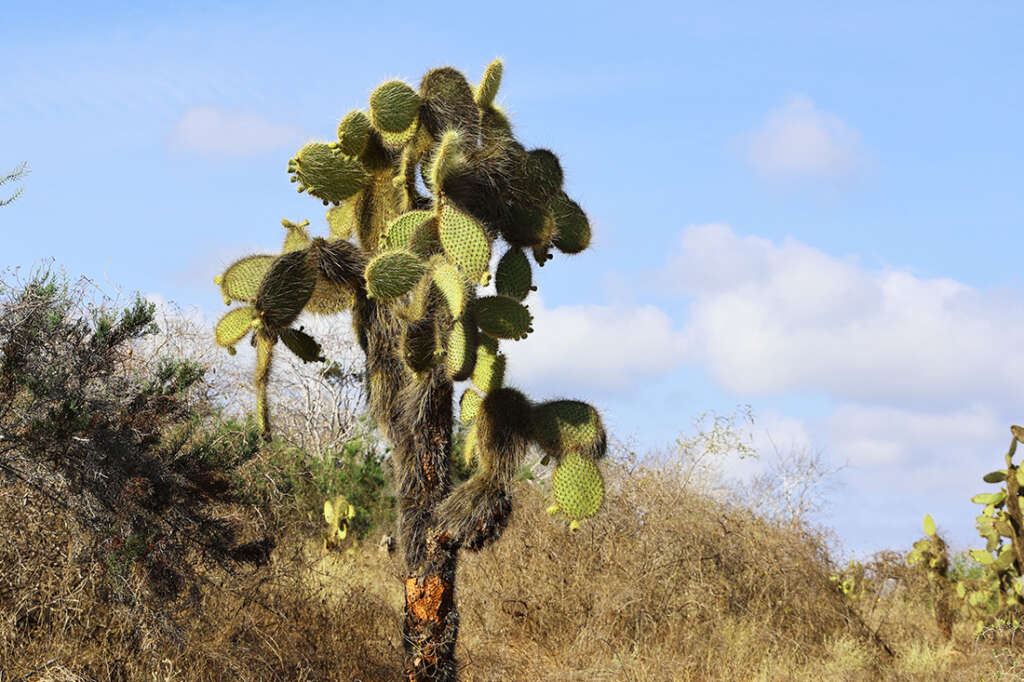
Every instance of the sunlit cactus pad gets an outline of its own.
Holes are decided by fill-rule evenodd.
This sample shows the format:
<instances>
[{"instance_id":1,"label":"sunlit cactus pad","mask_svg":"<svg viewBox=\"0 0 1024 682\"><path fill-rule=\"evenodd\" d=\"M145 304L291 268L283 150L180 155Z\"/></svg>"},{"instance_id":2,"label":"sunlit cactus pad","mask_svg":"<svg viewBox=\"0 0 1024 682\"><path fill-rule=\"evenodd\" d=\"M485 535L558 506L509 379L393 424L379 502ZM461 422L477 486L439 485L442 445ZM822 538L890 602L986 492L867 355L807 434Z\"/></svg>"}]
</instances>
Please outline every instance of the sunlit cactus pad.
<instances>
[{"instance_id":1,"label":"sunlit cactus pad","mask_svg":"<svg viewBox=\"0 0 1024 682\"><path fill-rule=\"evenodd\" d=\"M236 301L254 303L261 282L269 270L276 257L268 255L252 255L233 262L220 277L215 280L220 287L226 303Z\"/></svg>"},{"instance_id":2,"label":"sunlit cactus pad","mask_svg":"<svg viewBox=\"0 0 1024 682\"><path fill-rule=\"evenodd\" d=\"M289 170L294 173L299 186L300 191L307 191L312 195L327 202L340 203L363 188L369 177L364 167L357 159L338 153L326 143L313 142L304 146L289 164Z\"/></svg>"},{"instance_id":3,"label":"sunlit cactus pad","mask_svg":"<svg viewBox=\"0 0 1024 682\"><path fill-rule=\"evenodd\" d=\"M366 271L367 290L369 295L382 298L391 298L401 296L409 292L422 277L425 271L425 266L416 255L406 251L389 251L379 255L368 264Z\"/></svg>"},{"instance_id":4,"label":"sunlit cactus pad","mask_svg":"<svg viewBox=\"0 0 1024 682\"><path fill-rule=\"evenodd\" d=\"M552 490L556 502L563 513L572 520L582 520L593 516L601 506L604 496L604 484L599 470L593 460L577 452L569 452L559 463L552 476Z\"/></svg>"},{"instance_id":5,"label":"sunlit cactus pad","mask_svg":"<svg viewBox=\"0 0 1024 682\"><path fill-rule=\"evenodd\" d=\"M490 241L484 229L473 217L447 203L441 206L439 225L440 242L450 261L459 268L469 280L475 281L486 271L489 265L491 250Z\"/></svg>"},{"instance_id":6,"label":"sunlit cactus pad","mask_svg":"<svg viewBox=\"0 0 1024 682\"><path fill-rule=\"evenodd\" d=\"M606 437L603 425L596 409L586 403L572 400L559 400L539 404L534 407L533 418L534 440L544 451L559 458L563 452L584 451L600 456L604 453Z\"/></svg>"}]
</instances>

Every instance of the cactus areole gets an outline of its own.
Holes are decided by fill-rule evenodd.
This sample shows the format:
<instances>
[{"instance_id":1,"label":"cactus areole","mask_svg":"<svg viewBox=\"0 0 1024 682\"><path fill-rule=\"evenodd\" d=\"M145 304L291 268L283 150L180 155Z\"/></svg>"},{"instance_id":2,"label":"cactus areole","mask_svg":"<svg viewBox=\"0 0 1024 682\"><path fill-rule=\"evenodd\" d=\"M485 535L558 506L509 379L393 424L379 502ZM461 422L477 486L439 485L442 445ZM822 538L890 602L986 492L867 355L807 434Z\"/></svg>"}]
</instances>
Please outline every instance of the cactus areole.
<instances>
[{"instance_id":1,"label":"cactus areole","mask_svg":"<svg viewBox=\"0 0 1024 682\"><path fill-rule=\"evenodd\" d=\"M498 539L509 521L514 475L533 445L558 466L552 479L555 507L576 527L600 508L604 487L596 462L605 454L606 436L599 413L587 403L563 399L537 403L504 383L506 361L500 347L531 334L533 318L524 299L537 287L528 254L539 267L553 257L552 250L576 255L590 243L590 226L581 208L562 190L563 174L557 156L545 149L528 150L516 140L507 117L495 103L503 65L495 60L476 87L450 66L429 71L416 89L400 81L385 82L371 94L368 112L352 111L339 121L336 141L306 143L287 164L296 188L330 205L326 218L330 237L311 237L304 223L281 221L286 230L281 253L243 257L215 279L227 304L238 303L216 326L216 342L230 350L249 335L256 350L257 411L265 437L271 438L271 412L267 395L273 354L278 341L305 361L323 361L320 345L294 322L303 311L321 316L349 311L358 343L364 352L370 412L391 445L398 490L399 539L407 567L404 636L406 655L405 680L456 680L455 648L459 621L453 593L458 550L477 550ZM460 422L469 428L465 454L477 467L471 478L455 487L450 470L456 382L472 381L460 394ZM476 293L494 279L496 294Z\"/></svg>"}]
</instances>

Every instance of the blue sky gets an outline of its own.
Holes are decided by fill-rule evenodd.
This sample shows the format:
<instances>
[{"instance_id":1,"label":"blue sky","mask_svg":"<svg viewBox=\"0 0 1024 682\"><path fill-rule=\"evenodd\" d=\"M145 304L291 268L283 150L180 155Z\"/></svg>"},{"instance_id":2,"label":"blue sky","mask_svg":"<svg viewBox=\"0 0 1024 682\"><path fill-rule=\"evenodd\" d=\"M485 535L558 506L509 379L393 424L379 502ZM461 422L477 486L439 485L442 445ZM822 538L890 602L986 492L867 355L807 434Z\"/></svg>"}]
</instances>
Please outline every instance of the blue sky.
<instances>
[{"instance_id":1,"label":"blue sky","mask_svg":"<svg viewBox=\"0 0 1024 682\"><path fill-rule=\"evenodd\" d=\"M309 219L323 231L322 208L288 183L285 162L305 140L330 139L340 116L365 104L374 86L395 76L415 84L426 69L451 63L475 81L496 55L506 60L500 99L526 146L549 147L561 156L568 191L588 210L595 231L592 248L575 258L560 257L539 272L540 293L531 300L537 333L510 350L511 379L538 399L564 394L599 404L615 434L644 448L666 448L706 408L729 414L739 402L754 407L756 443L816 449L844 469L822 517L855 553L910 545L927 511L960 547L974 538L971 495L984 489L979 476L999 466L1012 423L1024 421L1024 305L1022 301L1024 110L1024 10L1016 3L861 2L839 10L813 3L518 3L513 6L448 3L381 12L365 4L307 2L300 4L208 3L32 3L5 8L0 34L7 58L0 77L0 171L29 162L23 197L0 211L7 265L30 266L50 257L69 271L219 314L223 307L210 278L240 254L278 249L281 218Z\"/></svg>"}]
</instances>

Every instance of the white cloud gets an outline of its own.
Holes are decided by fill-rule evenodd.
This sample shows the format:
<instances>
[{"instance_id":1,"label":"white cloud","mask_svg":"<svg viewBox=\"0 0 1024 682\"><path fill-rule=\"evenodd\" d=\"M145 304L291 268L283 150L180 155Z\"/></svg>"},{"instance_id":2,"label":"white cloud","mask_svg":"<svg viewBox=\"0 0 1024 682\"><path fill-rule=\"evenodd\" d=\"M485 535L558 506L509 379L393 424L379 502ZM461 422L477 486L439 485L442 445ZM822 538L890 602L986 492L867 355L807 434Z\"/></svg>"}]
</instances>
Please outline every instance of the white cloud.
<instances>
[{"instance_id":1,"label":"white cloud","mask_svg":"<svg viewBox=\"0 0 1024 682\"><path fill-rule=\"evenodd\" d=\"M616 391L636 386L646 379L663 374L681 364L686 349L683 334L673 330L670 317L652 305L632 307L587 305L546 308L541 297L534 293L527 302L533 317L534 332L522 341L504 343L501 348L508 356L510 382L569 394L576 390Z\"/></svg>"},{"instance_id":2,"label":"white cloud","mask_svg":"<svg viewBox=\"0 0 1024 682\"><path fill-rule=\"evenodd\" d=\"M286 144L292 144L300 137L300 133L291 127L273 124L258 116L223 111L212 107L194 107L187 110L176 125L170 136L170 147L195 152L236 156L244 156L276 148Z\"/></svg>"},{"instance_id":3,"label":"white cloud","mask_svg":"<svg viewBox=\"0 0 1024 682\"><path fill-rule=\"evenodd\" d=\"M821 392L840 399L897 403L906 401L945 406L978 400L1024 401L1020 377L1024 375L1024 297L982 292L950 279L925 279L901 270L870 271L847 259L839 259L791 239L778 245L761 238L736 236L726 224L689 227L682 234L680 250L662 276L669 285L693 297L686 344L726 388L744 393L778 393L796 390Z\"/></svg>"},{"instance_id":4,"label":"white cloud","mask_svg":"<svg viewBox=\"0 0 1024 682\"><path fill-rule=\"evenodd\" d=\"M834 114L818 110L810 97L798 95L788 99L784 105L770 112L760 127L740 138L748 162L762 177L781 178L813 177L842 178L852 176L863 165L863 156L858 133Z\"/></svg>"}]
</instances>

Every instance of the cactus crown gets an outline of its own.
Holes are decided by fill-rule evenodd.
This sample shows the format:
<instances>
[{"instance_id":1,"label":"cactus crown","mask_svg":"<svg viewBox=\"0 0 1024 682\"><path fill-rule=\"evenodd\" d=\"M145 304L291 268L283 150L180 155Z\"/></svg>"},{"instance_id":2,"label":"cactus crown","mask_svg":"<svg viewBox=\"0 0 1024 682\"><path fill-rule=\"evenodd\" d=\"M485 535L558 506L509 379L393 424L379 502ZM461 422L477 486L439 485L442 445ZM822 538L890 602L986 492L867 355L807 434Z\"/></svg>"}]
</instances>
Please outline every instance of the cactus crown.
<instances>
[{"instance_id":1,"label":"cactus crown","mask_svg":"<svg viewBox=\"0 0 1024 682\"><path fill-rule=\"evenodd\" d=\"M270 435L267 389L272 355L278 339L306 362L324 359L314 339L292 326L303 311L321 314L350 311L357 337L366 354L371 411L393 442L414 430L427 394L441 384L470 379L480 393L469 389L461 402L462 420L475 434L471 450L481 464L478 473L441 503L434 516L448 542L475 548L497 537L507 515L507 491L526 449L533 443L559 462L553 486L558 507L575 522L593 515L601 504L604 486L595 461L604 454L606 439L598 411L582 402L564 401L536 404L504 385L505 359L498 340L519 340L532 333L532 317L524 300L536 288L531 265L522 248L530 246L538 265L552 258L551 249L574 255L590 244L590 227L584 211L563 192L563 171L556 155L547 149L526 150L516 139L507 117L493 104L504 72L501 61L493 62L475 89L457 70L446 67L427 72L417 89L402 81L390 80L373 90L367 112L351 111L338 124L336 141L307 143L286 166L298 189L332 205L326 217L330 238L312 238L305 223L282 222L287 231L282 254L250 256L232 264L217 282L226 301L246 304L229 312L217 325L216 341L230 350L251 331L257 351L256 386L264 434ZM497 295L477 297L476 288L490 281L492 255L499 239L507 242L496 268ZM420 177L431 196L421 196L416 178ZM342 517L325 507L328 523ZM397 452L412 448L406 444L395 443Z\"/></svg>"}]
</instances>

